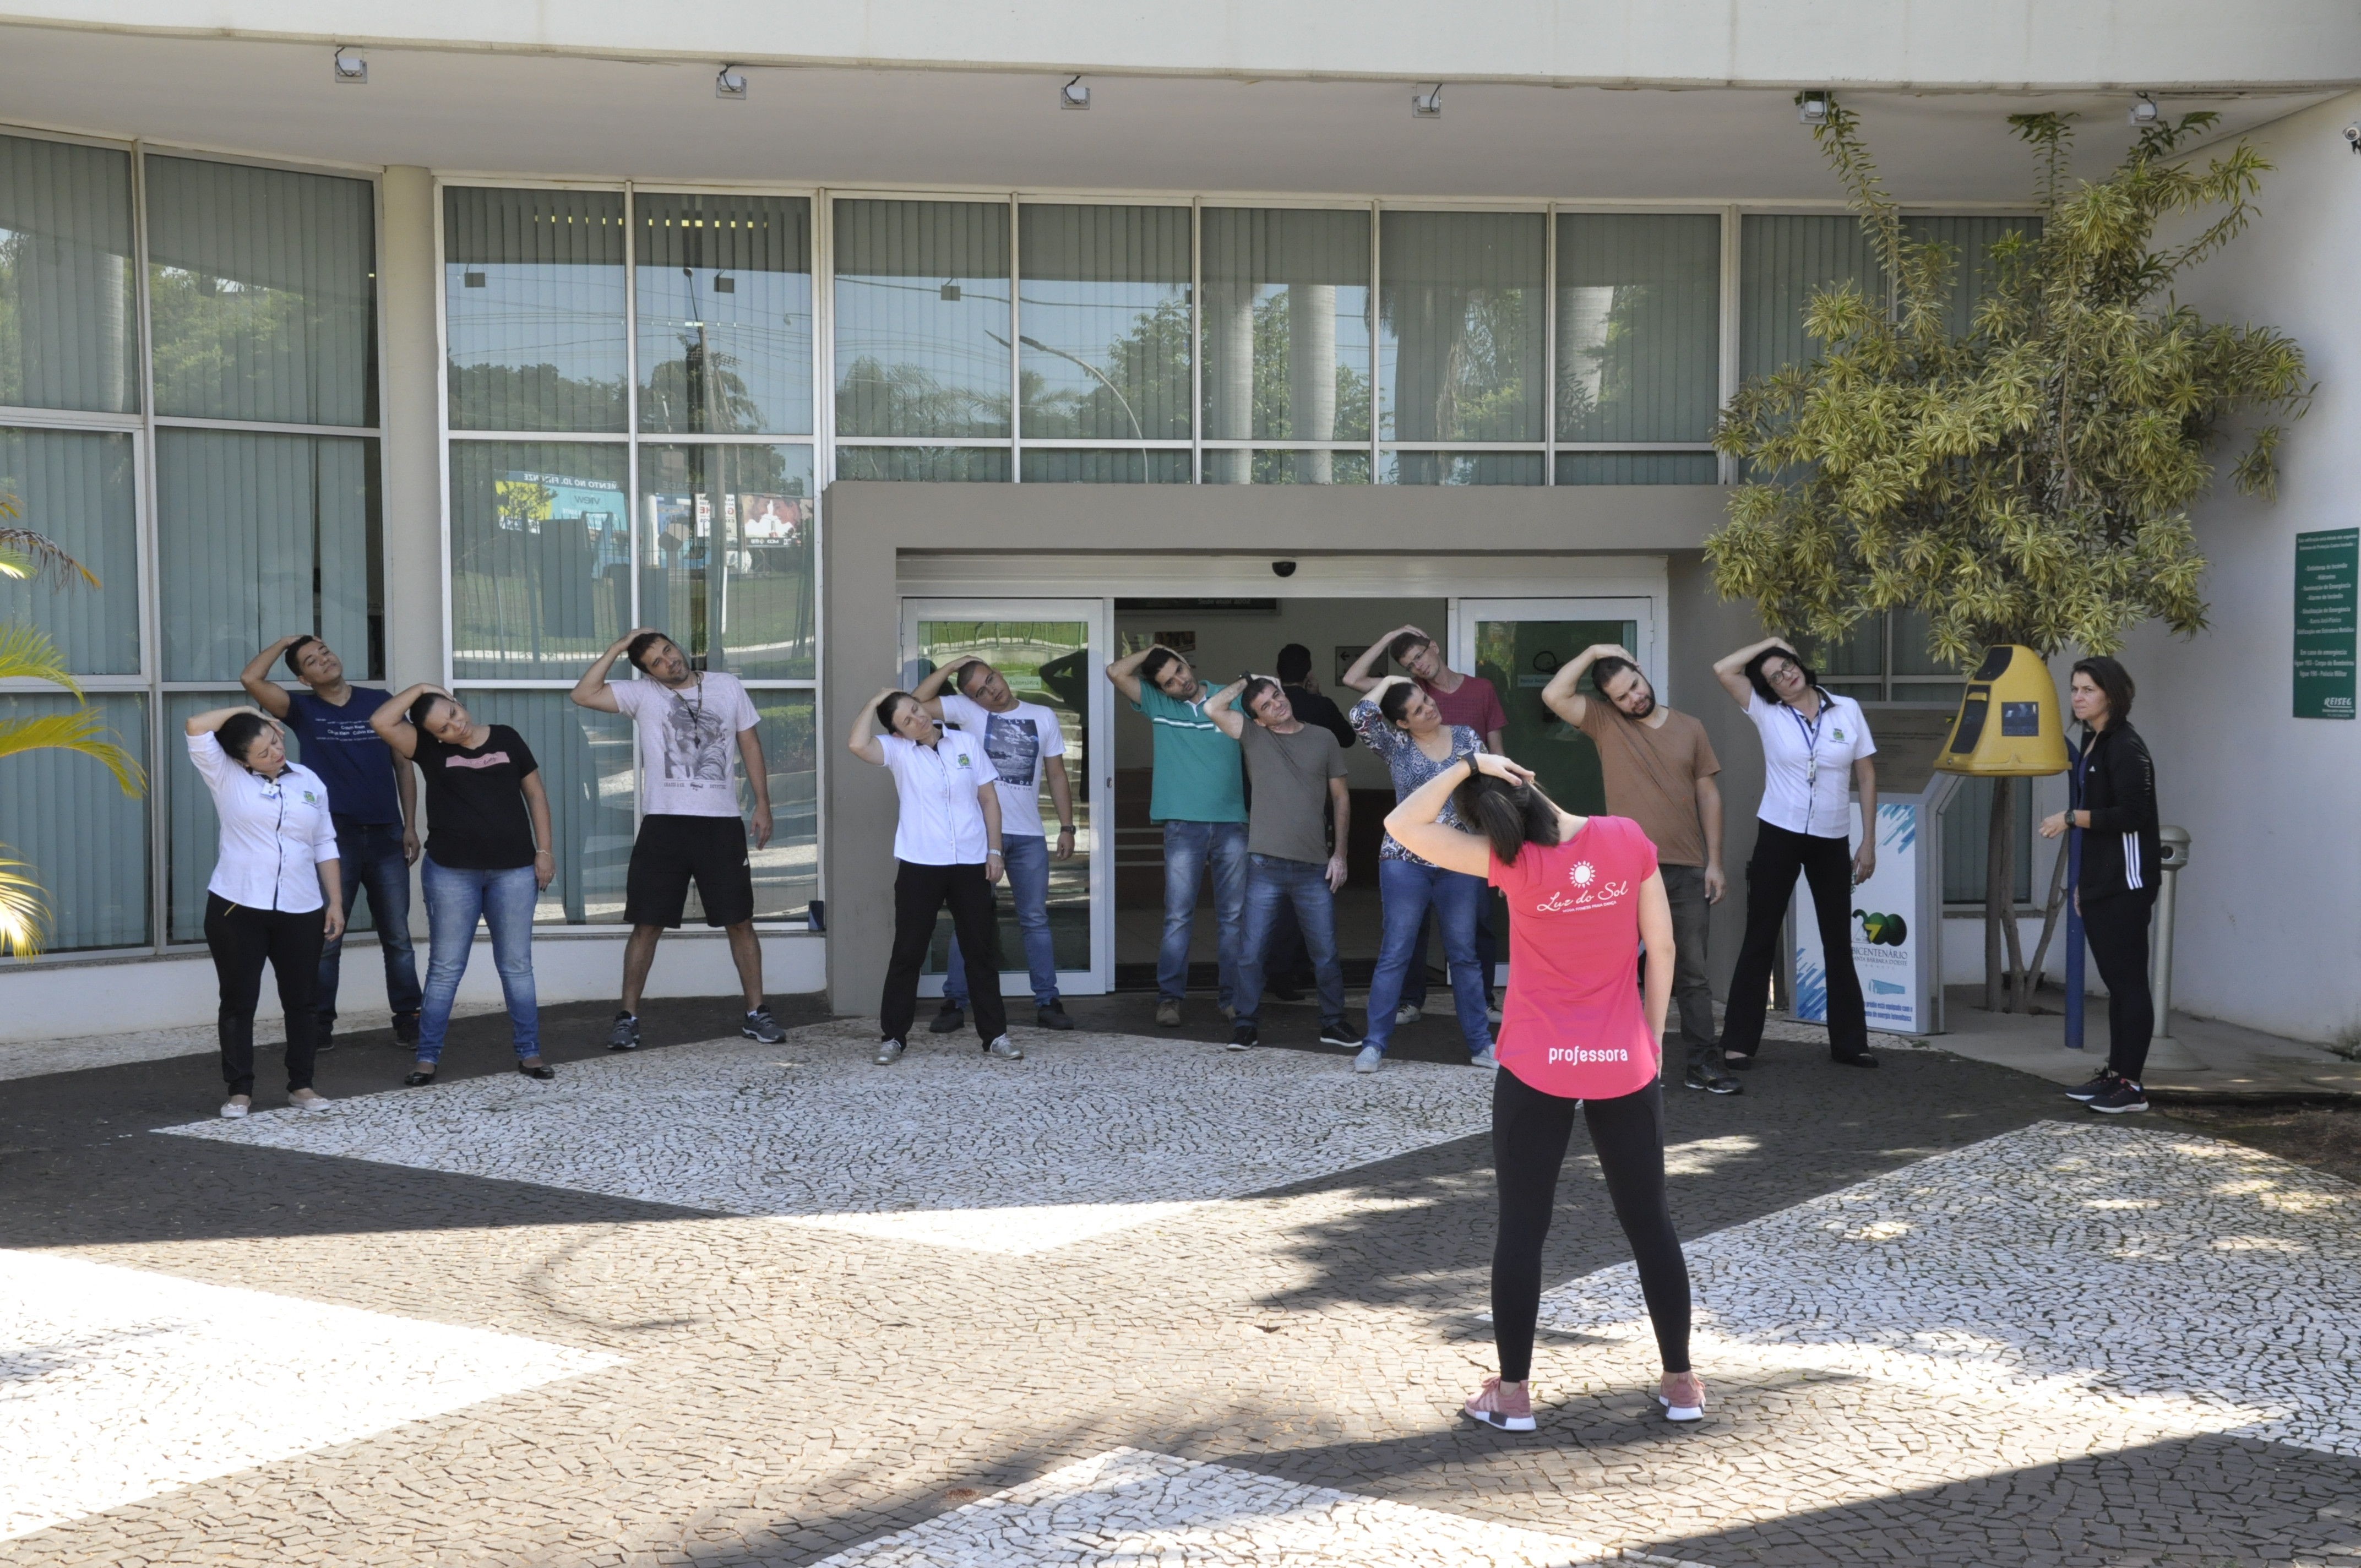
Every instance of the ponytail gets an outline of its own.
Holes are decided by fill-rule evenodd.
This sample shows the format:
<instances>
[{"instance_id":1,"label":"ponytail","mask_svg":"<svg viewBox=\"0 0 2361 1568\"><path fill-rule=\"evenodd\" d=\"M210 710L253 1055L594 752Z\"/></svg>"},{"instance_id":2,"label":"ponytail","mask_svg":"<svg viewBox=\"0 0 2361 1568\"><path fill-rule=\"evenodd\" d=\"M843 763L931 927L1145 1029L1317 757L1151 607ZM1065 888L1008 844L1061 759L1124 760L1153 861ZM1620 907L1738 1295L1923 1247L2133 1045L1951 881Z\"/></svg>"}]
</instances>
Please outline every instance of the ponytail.
<instances>
[{"instance_id":1,"label":"ponytail","mask_svg":"<svg viewBox=\"0 0 2361 1568\"><path fill-rule=\"evenodd\" d=\"M1462 817L1474 825L1488 841L1495 857L1504 864L1512 864L1528 842L1549 846L1560 841L1560 827L1556 806L1536 786L1476 772L1455 791L1455 803Z\"/></svg>"}]
</instances>

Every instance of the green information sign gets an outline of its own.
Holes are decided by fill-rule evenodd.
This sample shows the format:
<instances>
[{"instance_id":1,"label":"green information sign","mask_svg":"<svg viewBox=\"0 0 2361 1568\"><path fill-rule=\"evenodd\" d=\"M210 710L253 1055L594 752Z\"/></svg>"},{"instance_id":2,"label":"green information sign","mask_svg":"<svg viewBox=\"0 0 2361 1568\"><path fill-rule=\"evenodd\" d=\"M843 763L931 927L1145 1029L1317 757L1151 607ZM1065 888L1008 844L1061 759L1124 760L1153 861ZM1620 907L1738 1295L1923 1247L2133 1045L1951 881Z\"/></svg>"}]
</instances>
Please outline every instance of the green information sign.
<instances>
[{"instance_id":1,"label":"green information sign","mask_svg":"<svg viewBox=\"0 0 2361 1568\"><path fill-rule=\"evenodd\" d=\"M2294 603L2293 714L2298 718L2355 719L2356 716L2356 588L2361 588L2361 529L2299 533L2296 543Z\"/></svg>"}]
</instances>

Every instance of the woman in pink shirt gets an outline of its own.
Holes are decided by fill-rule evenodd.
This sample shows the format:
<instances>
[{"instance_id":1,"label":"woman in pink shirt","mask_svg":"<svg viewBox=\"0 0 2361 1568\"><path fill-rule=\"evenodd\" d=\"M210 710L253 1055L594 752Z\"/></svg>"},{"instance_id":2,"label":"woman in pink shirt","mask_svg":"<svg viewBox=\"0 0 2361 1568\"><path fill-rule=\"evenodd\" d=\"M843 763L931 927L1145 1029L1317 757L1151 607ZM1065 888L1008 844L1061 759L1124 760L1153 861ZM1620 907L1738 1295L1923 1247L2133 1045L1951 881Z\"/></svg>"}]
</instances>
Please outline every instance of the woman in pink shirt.
<instances>
[{"instance_id":1,"label":"woman in pink shirt","mask_svg":"<svg viewBox=\"0 0 2361 1568\"><path fill-rule=\"evenodd\" d=\"M1690 1281L1665 1196L1659 1054L1675 959L1672 919L1652 843L1632 820L1566 814L1533 784L1531 772L1496 754L1464 756L1398 805L1385 827L1406 850L1441 868L1489 878L1510 908L1510 963L1507 1001L1497 1043L1492 1130L1500 1212L1490 1291L1500 1368L1463 1408L1475 1420L1512 1431L1533 1431L1530 1372L1541 1285L1541 1255L1574 1116L1581 1112L1600 1162L1619 1222L1631 1245L1664 1368L1658 1398L1673 1420L1700 1419L1704 1387L1688 1365ZM1455 792L1459 816L1483 828L1472 834L1436 820ZM1645 996L1634 978L1633 954L1645 939Z\"/></svg>"}]
</instances>

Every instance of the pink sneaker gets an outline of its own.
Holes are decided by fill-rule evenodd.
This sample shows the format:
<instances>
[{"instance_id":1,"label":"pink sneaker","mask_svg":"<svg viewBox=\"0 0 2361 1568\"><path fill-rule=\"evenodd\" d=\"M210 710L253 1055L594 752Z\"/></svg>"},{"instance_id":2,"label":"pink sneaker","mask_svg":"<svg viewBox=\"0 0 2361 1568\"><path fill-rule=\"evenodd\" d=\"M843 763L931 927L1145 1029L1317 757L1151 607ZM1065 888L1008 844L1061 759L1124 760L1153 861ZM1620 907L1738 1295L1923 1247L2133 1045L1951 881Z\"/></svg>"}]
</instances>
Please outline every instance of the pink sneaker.
<instances>
[{"instance_id":1,"label":"pink sneaker","mask_svg":"<svg viewBox=\"0 0 2361 1568\"><path fill-rule=\"evenodd\" d=\"M1535 1422L1532 1411L1530 1382L1505 1387L1498 1376L1484 1378L1480 1391L1465 1403L1463 1409L1468 1416L1484 1424L1512 1431L1534 1431Z\"/></svg>"}]
</instances>

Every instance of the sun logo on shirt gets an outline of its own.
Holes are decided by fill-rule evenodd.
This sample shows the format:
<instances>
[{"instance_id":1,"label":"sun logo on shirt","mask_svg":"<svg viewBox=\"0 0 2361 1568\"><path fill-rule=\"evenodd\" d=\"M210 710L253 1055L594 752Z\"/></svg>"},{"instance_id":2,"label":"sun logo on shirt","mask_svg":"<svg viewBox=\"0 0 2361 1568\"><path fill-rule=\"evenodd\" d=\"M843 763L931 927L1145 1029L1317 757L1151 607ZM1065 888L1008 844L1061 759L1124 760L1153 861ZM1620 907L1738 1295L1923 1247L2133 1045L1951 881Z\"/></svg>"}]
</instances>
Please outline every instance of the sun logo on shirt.
<instances>
[{"instance_id":1,"label":"sun logo on shirt","mask_svg":"<svg viewBox=\"0 0 2361 1568\"><path fill-rule=\"evenodd\" d=\"M1587 889L1595 880L1597 874L1594 867L1589 861L1577 861L1571 870L1570 878L1573 885L1577 889Z\"/></svg>"}]
</instances>

